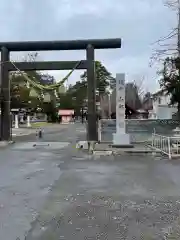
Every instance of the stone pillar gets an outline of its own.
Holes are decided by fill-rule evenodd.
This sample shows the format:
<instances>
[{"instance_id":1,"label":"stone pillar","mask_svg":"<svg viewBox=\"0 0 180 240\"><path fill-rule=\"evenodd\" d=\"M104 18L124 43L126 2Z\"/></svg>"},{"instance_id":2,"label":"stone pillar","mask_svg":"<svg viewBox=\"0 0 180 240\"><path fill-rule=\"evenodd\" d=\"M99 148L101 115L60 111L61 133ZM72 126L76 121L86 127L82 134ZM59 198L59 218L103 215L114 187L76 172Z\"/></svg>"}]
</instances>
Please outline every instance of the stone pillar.
<instances>
[{"instance_id":1,"label":"stone pillar","mask_svg":"<svg viewBox=\"0 0 180 240\"><path fill-rule=\"evenodd\" d=\"M19 127L19 121L17 113L15 116L15 128L18 129Z\"/></svg>"},{"instance_id":2,"label":"stone pillar","mask_svg":"<svg viewBox=\"0 0 180 240\"><path fill-rule=\"evenodd\" d=\"M29 114L27 117L27 127L31 127L30 118Z\"/></svg>"},{"instance_id":3,"label":"stone pillar","mask_svg":"<svg viewBox=\"0 0 180 240\"><path fill-rule=\"evenodd\" d=\"M123 73L120 73L116 74L116 132L117 133L113 134L113 144L121 146L122 145L129 145L130 143L130 138L129 134L126 134L125 117L125 74Z\"/></svg>"}]
</instances>

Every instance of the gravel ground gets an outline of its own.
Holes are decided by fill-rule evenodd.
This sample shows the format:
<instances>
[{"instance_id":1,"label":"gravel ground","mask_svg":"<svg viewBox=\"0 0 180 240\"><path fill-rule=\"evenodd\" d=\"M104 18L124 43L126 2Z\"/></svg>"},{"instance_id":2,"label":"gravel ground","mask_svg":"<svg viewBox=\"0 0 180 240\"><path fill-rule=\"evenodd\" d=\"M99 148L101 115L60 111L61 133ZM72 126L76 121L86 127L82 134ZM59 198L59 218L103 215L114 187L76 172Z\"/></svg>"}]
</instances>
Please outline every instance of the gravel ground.
<instances>
[{"instance_id":1,"label":"gravel ground","mask_svg":"<svg viewBox=\"0 0 180 240\"><path fill-rule=\"evenodd\" d=\"M71 152L71 158L64 157L64 161L60 166L63 173L51 190L50 196L46 202L43 209L34 223L28 235L27 240L47 240L66 239L71 240L92 239L108 240L121 239L142 239L146 240L173 239L180 239L179 216L180 218L180 179L179 174L180 166L180 162L170 162L164 159L156 160L149 157L134 156L108 157L102 156L97 159L92 158L87 155L76 155Z\"/></svg>"}]
</instances>

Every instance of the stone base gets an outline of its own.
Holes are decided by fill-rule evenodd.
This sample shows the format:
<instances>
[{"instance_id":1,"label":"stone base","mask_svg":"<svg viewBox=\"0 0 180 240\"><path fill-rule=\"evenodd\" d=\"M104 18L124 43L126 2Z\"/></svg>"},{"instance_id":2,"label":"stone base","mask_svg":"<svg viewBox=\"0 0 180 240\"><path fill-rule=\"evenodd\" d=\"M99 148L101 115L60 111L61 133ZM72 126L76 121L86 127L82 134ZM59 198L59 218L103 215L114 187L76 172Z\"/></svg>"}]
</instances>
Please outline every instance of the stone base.
<instances>
[{"instance_id":1,"label":"stone base","mask_svg":"<svg viewBox=\"0 0 180 240\"><path fill-rule=\"evenodd\" d=\"M76 148L79 149L90 150L90 151L94 150L96 142L97 141L80 141L76 144Z\"/></svg>"},{"instance_id":2,"label":"stone base","mask_svg":"<svg viewBox=\"0 0 180 240\"><path fill-rule=\"evenodd\" d=\"M113 145L119 146L119 147L123 146L122 147L126 146L131 145L130 142L130 135L125 133L117 133L113 134Z\"/></svg>"},{"instance_id":3,"label":"stone base","mask_svg":"<svg viewBox=\"0 0 180 240\"><path fill-rule=\"evenodd\" d=\"M88 142L86 141L79 141L76 145L76 149L83 149L88 150Z\"/></svg>"},{"instance_id":4,"label":"stone base","mask_svg":"<svg viewBox=\"0 0 180 240\"><path fill-rule=\"evenodd\" d=\"M0 141L0 147L5 147L9 145L14 143L14 141Z\"/></svg>"}]
</instances>

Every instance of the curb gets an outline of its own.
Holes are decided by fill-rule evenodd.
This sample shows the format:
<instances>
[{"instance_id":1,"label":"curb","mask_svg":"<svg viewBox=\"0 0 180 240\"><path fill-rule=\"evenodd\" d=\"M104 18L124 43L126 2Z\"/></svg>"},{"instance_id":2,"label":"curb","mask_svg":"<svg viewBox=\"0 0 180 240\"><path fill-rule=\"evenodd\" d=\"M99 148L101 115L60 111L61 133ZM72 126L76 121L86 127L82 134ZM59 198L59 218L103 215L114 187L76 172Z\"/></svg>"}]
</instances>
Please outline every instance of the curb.
<instances>
[{"instance_id":1,"label":"curb","mask_svg":"<svg viewBox=\"0 0 180 240\"><path fill-rule=\"evenodd\" d=\"M142 149L136 149L135 147L129 148L122 148L124 149L118 148L113 148L111 145L111 148L109 143L109 149L102 149L96 150L95 147L96 149L95 145L99 143L91 142L90 146L89 144L88 146L88 141L78 141L76 144L76 149L85 150L87 150L93 154L91 155L102 156L109 156L126 155L158 155L156 154L161 155L163 154L161 152L157 150L152 150L150 147L149 150L147 146Z\"/></svg>"},{"instance_id":2,"label":"curb","mask_svg":"<svg viewBox=\"0 0 180 240\"><path fill-rule=\"evenodd\" d=\"M146 143L147 144L151 144L152 141L151 140L147 140L145 141L131 141L131 144L142 144ZM105 144L112 145L113 144L112 141L99 141L100 144Z\"/></svg>"},{"instance_id":3,"label":"curb","mask_svg":"<svg viewBox=\"0 0 180 240\"><path fill-rule=\"evenodd\" d=\"M97 155L98 156L102 155L107 156L114 155L112 156L123 155L154 155L152 154L158 155L156 154L162 155L160 151L144 150L138 150L132 149L134 150L93 150L93 155Z\"/></svg>"},{"instance_id":4,"label":"curb","mask_svg":"<svg viewBox=\"0 0 180 240\"><path fill-rule=\"evenodd\" d=\"M151 155L152 157L155 153L155 156L159 156L163 155L161 153L145 152L130 152L132 153L124 152L120 152L122 153L118 152L119 153L109 151L93 151L93 155L98 156L123 156L127 155L136 156L145 156L149 155L149 156Z\"/></svg>"},{"instance_id":5,"label":"curb","mask_svg":"<svg viewBox=\"0 0 180 240\"><path fill-rule=\"evenodd\" d=\"M0 148L6 147L7 146L11 144L14 144L16 142L14 141L0 141Z\"/></svg>"}]
</instances>

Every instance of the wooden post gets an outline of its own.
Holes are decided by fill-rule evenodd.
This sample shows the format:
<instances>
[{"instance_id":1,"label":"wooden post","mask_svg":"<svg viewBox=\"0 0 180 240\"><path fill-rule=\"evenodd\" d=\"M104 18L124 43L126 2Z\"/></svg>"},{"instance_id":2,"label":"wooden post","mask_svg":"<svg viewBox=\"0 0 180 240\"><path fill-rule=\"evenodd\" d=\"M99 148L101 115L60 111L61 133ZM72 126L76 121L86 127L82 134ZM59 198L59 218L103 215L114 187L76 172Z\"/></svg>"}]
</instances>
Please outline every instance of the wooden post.
<instances>
[{"instance_id":1,"label":"wooden post","mask_svg":"<svg viewBox=\"0 0 180 240\"><path fill-rule=\"evenodd\" d=\"M11 138L11 125L10 106L10 88L9 73L7 65L9 60L9 51L6 47L2 47L1 50L1 93L2 97L1 106L1 140L4 141L9 141Z\"/></svg>"},{"instance_id":2,"label":"wooden post","mask_svg":"<svg viewBox=\"0 0 180 240\"><path fill-rule=\"evenodd\" d=\"M86 51L87 61L87 81L88 87L87 91L88 101L88 116L87 123L88 121L87 128L87 140L90 141L98 141L97 123L96 108L96 86L95 71L94 52L94 48L93 46L89 44L87 47Z\"/></svg>"}]
</instances>

